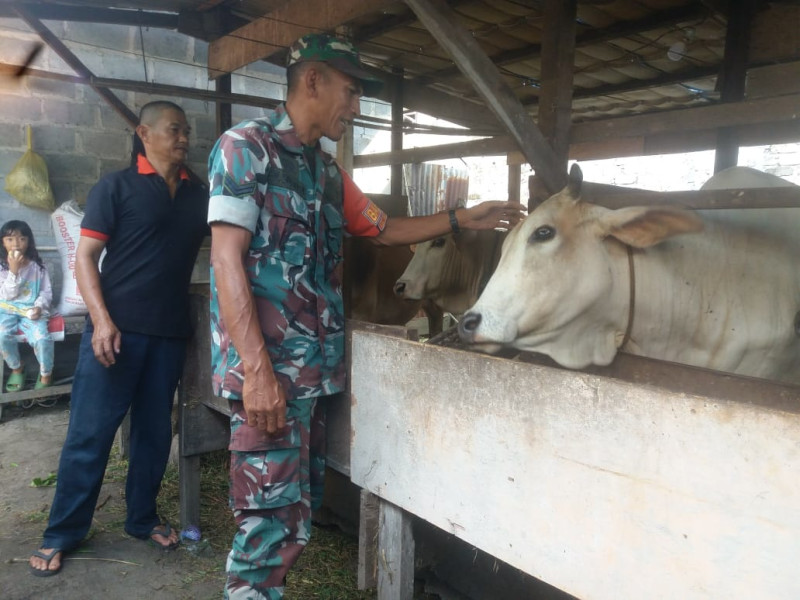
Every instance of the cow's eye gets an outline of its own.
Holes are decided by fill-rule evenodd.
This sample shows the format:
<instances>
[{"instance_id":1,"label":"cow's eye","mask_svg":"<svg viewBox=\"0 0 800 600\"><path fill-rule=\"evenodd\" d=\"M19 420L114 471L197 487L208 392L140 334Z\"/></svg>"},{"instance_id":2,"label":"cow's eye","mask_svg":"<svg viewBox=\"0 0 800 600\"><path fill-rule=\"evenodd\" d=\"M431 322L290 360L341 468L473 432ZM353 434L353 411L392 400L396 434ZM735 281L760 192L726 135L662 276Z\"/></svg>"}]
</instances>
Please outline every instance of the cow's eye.
<instances>
[{"instance_id":1,"label":"cow's eye","mask_svg":"<svg viewBox=\"0 0 800 600\"><path fill-rule=\"evenodd\" d=\"M445 238L441 237L433 240L431 244L432 247L435 248L443 247L444 246L446 242Z\"/></svg>"},{"instance_id":2,"label":"cow's eye","mask_svg":"<svg viewBox=\"0 0 800 600\"><path fill-rule=\"evenodd\" d=\"M548 225L544 225L537 228L533 233L529 239L529 243L534 243L547 241L551 239L555 236L555 229Z\"/></svg>"}]
</instances>

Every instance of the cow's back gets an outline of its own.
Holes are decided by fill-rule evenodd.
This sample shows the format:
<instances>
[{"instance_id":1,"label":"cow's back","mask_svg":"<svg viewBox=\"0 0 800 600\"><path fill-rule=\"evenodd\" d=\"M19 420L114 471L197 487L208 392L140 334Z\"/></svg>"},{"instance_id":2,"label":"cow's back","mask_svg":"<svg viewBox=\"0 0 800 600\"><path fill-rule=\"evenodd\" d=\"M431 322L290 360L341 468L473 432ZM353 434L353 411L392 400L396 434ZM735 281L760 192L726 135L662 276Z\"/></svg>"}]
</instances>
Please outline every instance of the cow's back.
<instances>
[{"instance_id":1,"label":"cow's back","mask_svg":"<svg viewBox=\"0 0 800 600\"><path fill-rule=\"evenodd\" d=\"M773 228L748 222L748 211L709 211L703 216L707 227L702 233L681 235L635 255L637 295L632 351L651 357L702 366L719 370L779 380L800 382L800 341L795 332L795 317L800 309L800 269L796 260L800 253L800 239L797 234L789 236L778 220Z\"/></svg>"}]
</instances>

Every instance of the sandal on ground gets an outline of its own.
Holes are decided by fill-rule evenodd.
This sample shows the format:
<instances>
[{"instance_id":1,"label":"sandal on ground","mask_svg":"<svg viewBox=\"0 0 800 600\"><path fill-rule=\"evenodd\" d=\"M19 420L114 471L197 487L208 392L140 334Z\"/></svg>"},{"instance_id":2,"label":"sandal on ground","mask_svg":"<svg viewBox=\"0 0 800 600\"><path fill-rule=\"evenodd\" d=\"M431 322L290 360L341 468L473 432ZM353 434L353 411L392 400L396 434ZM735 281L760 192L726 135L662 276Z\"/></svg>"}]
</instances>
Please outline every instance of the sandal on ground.
<instances>
[{"instance_id":1,"label":"sandal on ground","mask_svg":"<svg viewBox=\"0 0 800 600\"><path fill-rule=\"evenodd\" d=\"M11 372L7 380L5 387L5 391L11 393L19 391L23 388L25 380L24 373L22 372Z\"/></svg>"},{"instance_id":2,"label":"sandal on ground","mask_svg":"<svg viewBox=\"0 0 800 600\"><path fill-rule=\"evenodd\" d=\"M148 542L155 547L166 552L174 550L179 546L180 542L179 540L166 544L162 544L153 538L154 535L159 535L168 540L172 530L172 529L168 521L163 524L159 524L152 529L148 535Z\"/></svg>"},{"instance_id":3,"label":"sandal on ground","mask_svg":"<svg viewBox=\"0 0 800 600\"><path fill-rule=\"evenodd\" d=\"M37 379L37 380L34 386L34 389L41 389L49 387L52 385L52 374L50 377L50 381L46 382L42 382L42 376L40 373Z\"/></svg>"},{"instance_id":4,"label":"sandal on ground","mask_svg":"<svg viewBox=\"0 0 800 600\"><path fill-rule=\"evenodd\" d=\"M53 548L49 553L44 552L40 549L33 552L32 556L35 556L46 561L47 565L47 569L38 569L30 565L29 566L29 570L34 576L41 577L48 577L56 575L60 572L63 566L63 551L59 548ZM62 561L59 564L59 568L50 570L49 566L51 561L60 552Z\"/></svg>"}]
</instances>

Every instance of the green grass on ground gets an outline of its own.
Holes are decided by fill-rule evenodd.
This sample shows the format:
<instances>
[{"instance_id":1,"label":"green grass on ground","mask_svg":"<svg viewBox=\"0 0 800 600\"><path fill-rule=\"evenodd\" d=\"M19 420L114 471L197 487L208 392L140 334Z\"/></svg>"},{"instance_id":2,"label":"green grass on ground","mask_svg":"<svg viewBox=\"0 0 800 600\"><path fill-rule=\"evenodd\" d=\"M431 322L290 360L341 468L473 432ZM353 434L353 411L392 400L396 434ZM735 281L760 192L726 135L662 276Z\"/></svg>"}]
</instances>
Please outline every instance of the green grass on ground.
<instances>
[{"instance_id":1,"label":"green grass on ground","mask_svg":"<svg viewBox=\"0 0 800 600\"><path fill-rule=\"evenodd\" d=\"M357 539L339 530L313 527L311 540L287 579L286 600L371 600L377 597L374 590L362 591L357 590L357 570L358 554ZM231 510L228 506L228 483L229 453L224 450L201 455L200 463L201 495L200 527L215 555L221 558L219 569L224 570L224 560L236 529ZM165 475L158 501L160 515L174 523L180 523L179 484L179 475L177 467L169 466ZM118 452L113 452L106 474L106 481L124 481L128 461L118 458Z\"/></svg>"}]
</instances>

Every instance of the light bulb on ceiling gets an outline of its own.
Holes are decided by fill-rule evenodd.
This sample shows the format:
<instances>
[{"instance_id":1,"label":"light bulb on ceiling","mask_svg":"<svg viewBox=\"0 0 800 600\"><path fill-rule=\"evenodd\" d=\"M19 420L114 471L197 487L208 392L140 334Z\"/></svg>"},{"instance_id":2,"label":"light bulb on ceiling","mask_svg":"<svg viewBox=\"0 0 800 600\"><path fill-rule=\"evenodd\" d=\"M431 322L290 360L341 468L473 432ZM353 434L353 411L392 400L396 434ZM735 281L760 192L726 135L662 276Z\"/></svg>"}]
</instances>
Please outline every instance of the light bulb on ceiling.
<instances>
[{"instance_id":1,"label":"light bulb on ceiling","mask_svg":"<svg viewBox=\"0 0 800 600\"><path fill-rule=\"evenodd\" d=\"M677 62L682 60L686 54L687 47L685 41L679 41L674 43L669 47L667 52L667 56L669 60Z\"/></svg>"}]
</instances>

